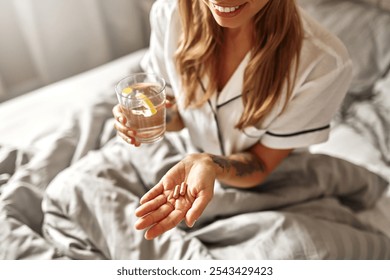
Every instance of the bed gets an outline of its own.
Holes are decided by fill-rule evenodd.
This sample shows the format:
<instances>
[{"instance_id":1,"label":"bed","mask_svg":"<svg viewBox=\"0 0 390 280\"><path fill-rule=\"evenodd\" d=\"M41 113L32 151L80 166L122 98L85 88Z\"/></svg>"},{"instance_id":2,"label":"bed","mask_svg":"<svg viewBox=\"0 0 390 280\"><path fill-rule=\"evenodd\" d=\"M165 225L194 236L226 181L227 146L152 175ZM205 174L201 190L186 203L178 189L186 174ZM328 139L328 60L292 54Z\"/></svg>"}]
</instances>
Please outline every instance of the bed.
<instances>
[{"instance_id":1,"label":"bed","mask_svg":"<svg viewBox=\"0 0 390 280\"><path fill-rule=\"evenodd\" d=\"M248 191L235 190L216 183L214 200L192 230L181 225L152 241L144 240L142 232L133 230L134 214L140 195L186 153L196 151L186 131L168 133L161 143L135 149L116 138L111 111L116 99L113 89L116 82L125 75L140 71L139 63L147 50L143 49L97 68L0 104L0 259L390 259L390 49L390 14L385 1L359 1L299 0L300 5L342 39L350 52L354 65L354 78L347 96L332 125L330 139L325 143L295 152L270 177L261 187ZM65 181L69 178L78 182L76 186L57 188L50 187L58 180ZM121 162L130 160L133 164L131 169L122 170ZM148 172L139 172L138 165L148 165Z\"/></svg>"}]
</instances>

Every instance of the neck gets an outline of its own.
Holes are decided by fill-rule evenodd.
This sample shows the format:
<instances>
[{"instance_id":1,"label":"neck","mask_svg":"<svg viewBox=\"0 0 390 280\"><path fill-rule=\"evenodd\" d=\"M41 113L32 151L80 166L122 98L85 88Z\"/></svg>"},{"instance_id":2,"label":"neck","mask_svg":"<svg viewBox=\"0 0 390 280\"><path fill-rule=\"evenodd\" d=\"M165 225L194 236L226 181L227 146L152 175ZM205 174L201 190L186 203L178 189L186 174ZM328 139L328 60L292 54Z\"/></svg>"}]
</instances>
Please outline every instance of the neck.
<instances>
[{"instance_id":1,"label":"neck","mask_svg":"<svg viewBox=\"0 0 390 280\"><path fill-rule=\"evenodd\" d=\"M237 55L242 58L246 53L252 49L252 41L253 43L252 35L251 33L241 32L235 32L239 30L228 30L225 34L222 49L229 50Z\"/></svg>"},{"instance_id":2,"label":"neck","mask_svg":"<svg viewBox=\"0 0 390 280\"><path fill-rule=\"evenodd\" d=\"M244 45L248 49L252 48L251 47L252 42L253 38L253 26L250 22L244 26L242 26L235 28L224 28L224 43L230 44L231 43L236 46L242 48Z\"/></svg>"}]
</instances>

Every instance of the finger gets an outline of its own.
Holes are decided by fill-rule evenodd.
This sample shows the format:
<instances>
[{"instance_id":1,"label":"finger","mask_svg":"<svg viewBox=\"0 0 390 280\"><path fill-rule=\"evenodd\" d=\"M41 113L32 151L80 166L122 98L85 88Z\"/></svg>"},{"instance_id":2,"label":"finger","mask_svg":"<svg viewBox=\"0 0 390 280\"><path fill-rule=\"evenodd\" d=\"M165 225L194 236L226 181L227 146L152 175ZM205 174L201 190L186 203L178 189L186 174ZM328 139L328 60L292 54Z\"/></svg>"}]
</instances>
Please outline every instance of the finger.
<instances>
[{"instance_id":1,"label":"finger","mask_svg":"<svg viewBox=\"0 0 390 280\"><path fill-rule=\"evenodd\" d=\"M174 210L164 219L159 222L155 224L146 231L145 235L145 239L150 240L177 226L182 220L184 216L183 212L179 210Z\"/></svg>"},{"instance_id":2,"label":"finger","mask_svg":"<svg viewBox=\"0 0 390 280\"><path fill-rule=\"evenodd\" d=\"M135 144L133 145L139 144L136 139L135 137L136 133L130 130L125 132L118 130L118 135L123 138L126 142L130 142L129 141L127 138L131 139L131 144Z\"/></svg>"},{"instance_id":3,"label":"finger","mask_svg":"<svg viewBox=\"0 0 390 280\"><path fill-rule=\"evenodd\" d=\"M193 227L195 223L199 218L205 209L208 204L210 200L210 199L207 198L203 196L199 197L197 197L192 205L192 206L187 213L185 217L185 221L188 227Z\"/></svg>"},{"instance_id":4,"label":"finger","mask_svg":"<svg viewBox=\"0 0 390 280\"><path fill-rule=\"evenodd\" d=\"M140 142L136 141L135 141L134 145L136 146L134 147L138 147L142 144Z\"/></svg>"},{"instance_id":5,"label":"finger","mask_svg":"<svg viewBox=\"0 0 390 280\"><path fill-rule=\"evenodd\" d=\"M135 224L135 228L138 230L142 230L150 227L157 223L158 223L168 217L170 213L174 210L174 206L169 203L165 203L167 204L164 204L155 211L147 215L140 218Z\"/></svg>"},{"instance_id":6,"label":"finger","mask_svg":"<svg viewBox=\"0 0 390 280\"><path fill-rule=\"evenodd\" d=\"M116 106L114 106L112 111L116 121L114 125L115 129L122 133L124 135L125 135L135 139L132 141L123 137L122 138L127 142L134 145L134 146L138 147L142 144L141 143L135 140L136 132L136 131L126 126L127 120L123 112L121 107L118 103Z\"/></svg>"},{"instance_id":7,"label":"finger","mask_svg":"<svg viewBox=\"0 0 390 280\"><path fill-rule=\"evenodd\" d=\"M120 104L118 104L113 107L112 112L115 118L118 122L122 124L126 124L126 119L121 108Z\"/></svg>"},{"instance_id":8,"label":"finger","mask_svg":"<svg viewBox=\"0 0 390 280\"><path fill-rule=\"evenodd\" d=\"M114 125L114 128L119 132L126 136L133 138L137 137L136 136L136 131L132 130L116 121Z\"/></svg>"},{"instance_id":9,"label":"finger","mask_svg":"<svg viewBox=\"0 0 390 280\"><path fill-rule=\"evenodd\" d=\"M172 96L168 96L167 94L166 99L165 103L166 107L166 108L170 108L174 106L176 103L176 99Z\"/></svg>"},{"instance_id":10,"label":"finger","mask_svg":"<svg viewBox=\"0 0 390 280\"><path fill-rule=\"evenodd\" d=\"M160 182L146 193L146 194L141 197L140 202L142 204L143 204L155 198L161 194L163 193L164 189L163 184Z\"/></svg>"},{"instance_id":11,"label":"finger","mask_svg":"<svg viewBox=\"0 0 390 280\"><path fill-rule=\"evenodd\" d=\"M138 207L135 211L135 215L138 217L141 217L156 210L160 207L167 202L167 197L161 194L155 198L154 199L147 202Z\"/></svg>"},{"instance_id":12,"label":"finger","mask_svg":"<svg viewBox=\"0 0 390 280\"><path fill-rule=\"evenodd\" d=\"M121 132L118 132L118 135L125 141L129 144L134 145L135 145L135 139L131 137L129 137Z\"/></svg>"},{"instance_id":13,"label":"finger","mask_svg":"<svg viewBox=\"0 0 390 280\"><path fill-rule=\"evenodd\" d=\"M124 123L121 122L121 120L115 119L114 128L118 131L122 132L122 133L131 137L135 137L136 135L136 131L133 129L127 126L126 127L126 122Z\"/></svg>"},{"instance_id":14,"label":"finger","mask_svg":"<svg viewBox=\"0 0 390 280\"><path fill-rule=\"evenodd\" d=\"M166 98L165 105L167 109L168 107L168 109L172 107L174 105L167 99Z\"/></svg>"}]
</instances>

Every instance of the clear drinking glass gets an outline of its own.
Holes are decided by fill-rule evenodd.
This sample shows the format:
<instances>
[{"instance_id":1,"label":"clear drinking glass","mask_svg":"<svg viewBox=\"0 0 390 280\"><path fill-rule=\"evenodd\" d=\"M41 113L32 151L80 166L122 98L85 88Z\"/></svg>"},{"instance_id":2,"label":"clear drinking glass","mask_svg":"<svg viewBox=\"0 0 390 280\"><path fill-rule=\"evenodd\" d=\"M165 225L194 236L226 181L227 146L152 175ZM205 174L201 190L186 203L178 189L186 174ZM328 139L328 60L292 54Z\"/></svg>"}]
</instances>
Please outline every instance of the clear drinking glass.
<instances>
[{"instance_id":1,"label":"clear drinking glass","mask_svg":"<svg viewBox=\"0 0 390 280\"><path fill-rule=\"evenodd\" d=\"M165 91L166 85L165 80L157 75L149 73L137 73L126 77L119 81L116 86L115 89L119 103L127 120L126 126L136 131L136 140L141 143L153 143L163 138L166 128L166 109L165 105L166 95Z\"/></svg>"}]
</instances>

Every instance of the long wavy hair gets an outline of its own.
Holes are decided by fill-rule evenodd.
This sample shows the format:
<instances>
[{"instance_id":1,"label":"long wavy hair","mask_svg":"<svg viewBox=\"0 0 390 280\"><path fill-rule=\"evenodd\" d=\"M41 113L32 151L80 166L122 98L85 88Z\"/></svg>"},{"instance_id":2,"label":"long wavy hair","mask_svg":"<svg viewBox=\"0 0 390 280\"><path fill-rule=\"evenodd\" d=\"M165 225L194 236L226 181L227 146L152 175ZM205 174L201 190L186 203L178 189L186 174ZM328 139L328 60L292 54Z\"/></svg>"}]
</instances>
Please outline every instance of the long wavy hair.
<instances>
[{"instance_id":1,"label":"long wavy hair","mask_svg":"<svg viewBox=\"0 0 390 280\"><path fill-rule=\"evenodd\" d=\"M303 30L298 8L294 0L270 0L254 17L253 41L250 60L245 70L242 95L244 110L235 128L241 129L261 123L282 96L286 92L284 107L285 107L293 91L303 38ZM206 4L199 0L178 0L183 31L175 57L177 69L181 75L181 81L185 94L185 106L201 106L217 91L217 75L218 55L222 47L223 37L222 27L218 25ZM196 96L196 91L199 86L199 79L206 75L209 79L205 94L200 98Z\"/></svg>"}]
</instances>

